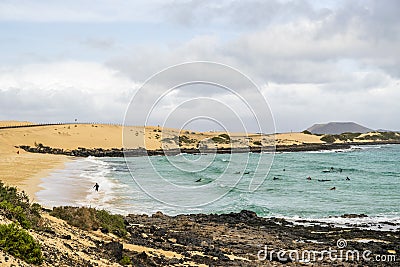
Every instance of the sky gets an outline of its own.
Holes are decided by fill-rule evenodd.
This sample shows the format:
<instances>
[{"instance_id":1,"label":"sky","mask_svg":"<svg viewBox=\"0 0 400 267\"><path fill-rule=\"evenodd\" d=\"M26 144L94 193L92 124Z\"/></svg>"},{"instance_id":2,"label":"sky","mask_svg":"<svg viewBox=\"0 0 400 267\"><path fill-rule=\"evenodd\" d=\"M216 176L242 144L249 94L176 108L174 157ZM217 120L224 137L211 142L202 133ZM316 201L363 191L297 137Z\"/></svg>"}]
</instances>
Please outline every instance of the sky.
<instances>
[{"instance_id":1,"label":"sky","mask_svg":"<svg viewBox=\"0 0 400 267\"><path fill-rule=\"evenodd\" d=\"M40 122L69 122L77 119L81 122L98 122L123 123L127 109L132 117L142 116L130 107L138 102L138 91L145 90L139 102L151 105L160 95L161 91L154 87L142 87L154 75L171 66L191 61L211 61L231 67L252 80L257 87L243 87L231 76L224 78L243 99L249 99L249 106L261 117L268 113L255 102L264 98L277 132L301 131L316 123L335 121L353 121L374 129L400 130L399 120L400 114L400 0L332 1L288 1L284 0L256 1L172 1L72 0L68 1L50 0L0 0L0 120L16 120ZM244 121L252 121L245 127L250 131L259 132L257 126L229 92L209 85L176 88L162 101L157 102L158 114L179 114L168 118L166 126L193 128L197 130L209 130L220 127L235 131L241 130L236 114ZM212 123L190 123L190 116L202 117L202 111L214 111L214 115L209 112L204 112ZM192 73L182 71L165 77L170 80L164 84L173 85L177 75L191 77ZM147 123L165 125L165 118L153 116ZM209 95L212 99L204 100Z\"/></svg>"}]
</instances>

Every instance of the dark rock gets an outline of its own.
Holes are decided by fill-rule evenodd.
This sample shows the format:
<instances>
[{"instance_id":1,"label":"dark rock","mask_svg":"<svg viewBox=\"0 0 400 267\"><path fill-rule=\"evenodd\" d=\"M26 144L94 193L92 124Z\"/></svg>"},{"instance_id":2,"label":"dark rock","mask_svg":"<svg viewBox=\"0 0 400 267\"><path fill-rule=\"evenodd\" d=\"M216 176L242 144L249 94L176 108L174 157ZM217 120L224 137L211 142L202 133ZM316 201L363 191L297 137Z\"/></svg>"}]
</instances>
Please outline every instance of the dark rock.
<instances>
[{"instance_id":1,"label":"dark rock","mask_svg":"<svg viewBox=\"0 0 400 267\"><path fill-rule=\"evenodd\" d=\"M343 218L360 218L369 217L365 214L345 214L339 217Z\"/></svg>"},{"instance_id":2,"label":"dark rock","mask_svg":"<svg viewBox=\"0 0 400 267\"><path fill-rule=\"evenodd\" d=\"M105 249L107 254L112 257L116 259L118 261L122 259L123 246L122 244L118 242L113 241L108 243L107 242L104 246L104 250Z\"/></svg>"},{"instance_id":3,"label":"dark rock","mask_svg":"<svg viewBox=\"0 0 400 267\"><path fill-rule=\"evenodd\" d=\"M154 218L163 218L165 216L161 211L157 211L156 213L151 216Z\"/></svg>"},{"instance_id":4,"label":"dark rock","mask_svg":"<svg viewBox=\"0 0 400 267\"><path fill-rule=\"evenodd\" d=\"M55 235L56 233L53 229L47 228L43 230L45 231L44 232L48 233L52 235Z\"/></svg>"},{"instance_id":5,"label":"dark rock","mask_svg":"<svg viewBox=\"0 0 400 267\"><path fill-rule=\"evenodd\" d=\"M108 234L109 232L110 231L106 228L100 228L100 231L105 234Z\"/></svg>"},{"instance_id":6,"label":"dark rock","mask_svg":"<svg viewBox=\"0 0 400 267\"><path fill-rule=\"evenodd\" d=\"M71 240L71 235L67 234L69 235L63 235L60 237L67 240Z\"/></svg>"},{"instance_id":7,"label":"dark rock","mask_svg":"<svg viewBox=\"0 0 400 267\"><path fill-rule=\"evenodd\" d=\"M64 243L64 247L65 246L71 250L74 250L72 246L70 244L66 243Z\"/></svg>"}]
</instances>

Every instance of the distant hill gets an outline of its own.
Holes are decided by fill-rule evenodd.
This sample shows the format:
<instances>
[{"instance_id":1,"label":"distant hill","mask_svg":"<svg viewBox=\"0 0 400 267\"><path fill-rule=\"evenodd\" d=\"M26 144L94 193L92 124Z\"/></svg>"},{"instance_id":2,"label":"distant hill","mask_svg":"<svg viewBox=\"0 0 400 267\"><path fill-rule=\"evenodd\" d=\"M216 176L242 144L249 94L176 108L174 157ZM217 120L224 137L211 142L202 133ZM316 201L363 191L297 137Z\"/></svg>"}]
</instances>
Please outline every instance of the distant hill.
<instances>
[{"instance_id":1,"label":"distant hill","mask_svg":"<svg viewBox=\"0 0 400 267\"><path fill-rule=\"evenodd\" d=\"M365 133L373 131L373 130L353 122L328 122L330 123L322 124L315 124L306 130L314 134L340 134L346 132L361 133Z\"/></svg>"},{"instance_id":2,"label":"distant hill","mask_svg":"<svg viewBox=\"0 0 400 267\"><path fill-rule=\"evenodd\" d=\"M375 131L380 132L400 132L400 131L392 130L382 129L378 129Z\"/></svg>"}]
</instances>

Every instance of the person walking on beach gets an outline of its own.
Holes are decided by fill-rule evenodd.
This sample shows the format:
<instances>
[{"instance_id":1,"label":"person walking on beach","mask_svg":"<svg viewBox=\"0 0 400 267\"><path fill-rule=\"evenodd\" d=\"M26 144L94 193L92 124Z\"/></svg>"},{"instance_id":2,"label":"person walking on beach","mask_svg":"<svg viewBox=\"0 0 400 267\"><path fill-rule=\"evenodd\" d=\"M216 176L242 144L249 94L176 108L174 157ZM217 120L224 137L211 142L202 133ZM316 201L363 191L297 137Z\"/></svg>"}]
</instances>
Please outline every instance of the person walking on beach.
<instances>
[{"instance_id":1,"label":"person walking on beach","mask_svg":"<svg viewBox=\"0 0 400 267\"><path fill-rule=\"evenodd\" d=\"M95 188L95 191L98 191L99 187L98 183L96 183L93 188Z\"/></svg>"}]
</instances>

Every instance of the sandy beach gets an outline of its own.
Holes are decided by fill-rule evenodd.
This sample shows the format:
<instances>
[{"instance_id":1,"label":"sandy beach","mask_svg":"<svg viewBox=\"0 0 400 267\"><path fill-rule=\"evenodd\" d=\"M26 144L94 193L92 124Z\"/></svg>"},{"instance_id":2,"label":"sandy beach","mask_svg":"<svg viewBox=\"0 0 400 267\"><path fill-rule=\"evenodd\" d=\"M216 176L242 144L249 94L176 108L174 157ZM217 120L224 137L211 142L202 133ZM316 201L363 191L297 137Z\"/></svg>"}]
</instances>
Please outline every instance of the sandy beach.
<instances>
[{"instance_id":1,"label":"sandy beach","mask_svg":"<svg viewBox=\"0 0 400 267\"><path fill-rule=\"evenodd\" d=\"M79 147L99 147L106 148L121 147L121 136L122 134L121 127L109 125L76 125L64 125L62 126L52 126L4 129L0 129L0 179L6 184L15 186L27 193L31 200L35 200L35 194L40 188L41 178L46 177L52 170L63 168L64 163L73 158L62 155L41 154L35 153L28 153L23 150L15 147L21 145L26 145L33 146L40 143L63 149L75 149ZM25 122L19 122L7 121L0 123L0 126L15 125L26 125L31 123Z\"/></svg>"},{"instance_id":2,"label":"sandy beach","mask_svg":"<svg viewBox=\"0 0 400 267\"><path fill-rule=\"evenodd\" d=\"M54 168L63 168L63 163L69 159L65 156L61 155L56 156L54 155L28 153L15 147L15 140L13 138L14 134L13 131L4 132L0 130L0 178L5 184L15 186L27 193L31 200L35 200L35 193L40 190L39 185L41 182L41 178L47 176Z\"/></svg>"}]
</instances>

